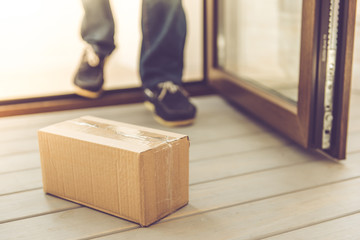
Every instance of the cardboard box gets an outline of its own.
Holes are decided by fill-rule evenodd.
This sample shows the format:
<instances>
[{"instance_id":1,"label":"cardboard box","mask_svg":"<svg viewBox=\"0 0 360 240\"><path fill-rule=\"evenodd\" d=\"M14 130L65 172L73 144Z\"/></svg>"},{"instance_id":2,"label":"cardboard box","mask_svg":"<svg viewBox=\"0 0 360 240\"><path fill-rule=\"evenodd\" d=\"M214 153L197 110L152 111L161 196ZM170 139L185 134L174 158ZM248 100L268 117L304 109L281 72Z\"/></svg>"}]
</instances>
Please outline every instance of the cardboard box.
<instances>
[{"instance_id":1,"label":"cardboard box","mask_svg":"<svg viewBox=\"0 0 360 240\"><path fill-rule=\"evenodd\" d=\"M79 203L122 218L138 223L143 226L147 226L175 211L188 203L189 179L189 141L187 136L153 129L126 124L93 117L88 116L59 123L42 129L38 132L44 192Z\"/></svg>"}]
</instances>

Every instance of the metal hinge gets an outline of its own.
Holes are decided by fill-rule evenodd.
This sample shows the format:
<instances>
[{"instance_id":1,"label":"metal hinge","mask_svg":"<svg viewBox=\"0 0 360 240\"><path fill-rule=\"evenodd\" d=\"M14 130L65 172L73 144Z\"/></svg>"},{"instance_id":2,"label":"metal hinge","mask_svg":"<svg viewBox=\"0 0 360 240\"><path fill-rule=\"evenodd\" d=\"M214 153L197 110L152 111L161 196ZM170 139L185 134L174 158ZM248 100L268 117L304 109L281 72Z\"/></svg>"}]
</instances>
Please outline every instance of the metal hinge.
<instances>
[{"instance_id":1,"label":"metal hinge","mask_svg":"<svg viewBox=\"0 0 360 240\"><path fill-rule=\"evenodd\" d=\"M329 149L331 146L331 138L334 118L333 113L334 98L335 74L336 67L337 45L338 34L339 22L339 18L340 0L331 0L330 3L329 24L328 31L327 47L326 70L326 75L324 93L324 113L323 120L322 143L322 149Z\"/></svg>"}]
</instances>

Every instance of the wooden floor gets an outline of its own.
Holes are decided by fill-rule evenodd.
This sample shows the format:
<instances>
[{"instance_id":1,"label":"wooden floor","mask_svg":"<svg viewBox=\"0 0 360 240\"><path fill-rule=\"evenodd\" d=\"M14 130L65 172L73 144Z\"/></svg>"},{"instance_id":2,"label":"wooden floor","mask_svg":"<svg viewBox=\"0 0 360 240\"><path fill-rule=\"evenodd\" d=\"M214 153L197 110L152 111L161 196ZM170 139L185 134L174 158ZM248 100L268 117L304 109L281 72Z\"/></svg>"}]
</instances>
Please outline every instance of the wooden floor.
<instances>
[{"instance_id":1,"label":"wooden floor","mask_svg":"<svg viewBox=\"0 0 360 240\"><path fill-rule=\"evenodd\" d=\"M154 122L150 115L141 104L107 107L52 113L6 118L0 120L0 239L148 239L217 239L313 239L360 239L360 94L353 94L348 147L348 159L340 163L328 160L316 153L308 153L288 140L243 114L236 111L217 96L200 97L193 99L199 109L198 119L194 126L170 130L190 135L191 140L190 161L190 201L189 205L148 228L140 228L136 224L60 199L46 195L42 191L41 174L36 132L40 128L50 124L84 115L92 115L115 120L157 128L162 128Z\"/></svg>"}]
</instances>

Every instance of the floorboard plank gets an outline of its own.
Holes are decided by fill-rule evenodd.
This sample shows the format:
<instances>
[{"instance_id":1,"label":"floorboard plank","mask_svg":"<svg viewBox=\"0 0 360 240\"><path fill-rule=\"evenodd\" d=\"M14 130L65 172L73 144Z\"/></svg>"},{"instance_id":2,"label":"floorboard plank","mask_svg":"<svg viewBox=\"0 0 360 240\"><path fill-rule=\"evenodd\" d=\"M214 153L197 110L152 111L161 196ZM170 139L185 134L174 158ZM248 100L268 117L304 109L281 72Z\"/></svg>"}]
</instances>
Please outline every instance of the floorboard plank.
<instances>
[{"instance_id":1,"label":"floorboard plank","mask_svg":"<svg viewBox=\"0 0 360 240\"><path fill-rule=\"evenodd\" d=\"M283 144L287 144L287 140L273 134L266 132L263 128L259 127L252 123L248 124L238 124L235 122L225 124L220 126L216 127L217 118L209 124L204 124L182 129L178 132L189 135L191 139L190 158L192 160L197 160L208 144L211 144L209 146L217 145L217 147L207 151L209 156L214 157L226 154L240 153L240 152L263 148L264 147L275 146ZM39 166L40 158L36 159L33 158L38 154L38 147L37 138L31 138L6 142L1 144L0 149L0 174L9 171L23 170ZM233 149L232 151L228 151L229 147ZM234 146L234 144L238 144L240 146ZM218 130L213 131L214 127ZM207 143L210 141L214 141L212 143ZM227 148L222 149L225 145Z\"/></svg>"},{"instance_id":2,"label":"floorboard plank","mask_svg":"<svg viewBox=\"0 0 360 240\"><path fill-rule=\"evenodd\" d=\"M170 130L190 135L191 140L190 187L190 204L152 227L148 238L148 229L144 229L113 235L108 238L141 239L166 238L177 239L179 232L179 239L198 239L204 236L214 240L222 234L236 238L247 237L265 237L279 234L289 231L297 232L308 227L322 225L324 221L337 221L331 220L360 210L358 192L360 181L355 178L360 178L360 151L357 110L351 112L348 149L349 153L347 161L339 163L332 162L317 154L309 153L253 120L235 111L220 98L212 96L193 99L199 107L198 121L194 126ZM88 114L120 121L130 121L136 124L168 130L158 126L140 104L80 110L0 119L0 132L5 133L0 145L0 209L7 209L0 213L0 236L40 239L84 238L107 235L138 227L136 225L111 216L44 194L41 189L41 174L36 135L36 130L42 126ZM14 229L24 229L28 235ZM244 225L245 235L239 231ZM94 216L101 226L96 226ZM196 231L197 223L201 227ZM329 211L334 206L335 212ZM245 226L250 226L249 232ZM257 225L261 227L259 232Z\"/></svg>"},{"instance_id":3,"label":"floorboard plank","mask_svg":"<svg viewBox=\"0 0 360 240\"><path fill-rule=\"evenodd\" d=\"M38 151L37 140L30 140L19 141L17 146L14 146L14 144L8 143L1 145L3 156L0 155L0 174L15 171L20 171L40 167L40 160ZM251 137L246 134L243 136L239 136L238 142L238 146L231 145L234 147L233 153L229 152L230 155L236 153L258 149L275 146L279 143L277 140L267 142L266 140L264 146L264 140L271 138L276 139L276 135L272 134L271 136L267 134L264 136L255 134ZM207 146L207 142L201 143L200 136L197 141L191 141L191 161L201 160L205 156L201 154ZM353 132L349 134L348 153L360 151L360 146L357 141L360 136L360 132ZM213 158L220 154L228 154L222 151L215 154L214 152L210 152L214 156L206 156L206 158ZM232 133L231 127L229 124L225 136ZM226 145L229 140L222 140L220 144ZM235 131L233 132L238 133L243 130ZM217 145L217 143L212 143L213 145ZM212 140L211 136L208 141ZM205 131L204 135L208 135ZM286 144L286 140L284 140L284 144ZM216 133L213 133L215 138ZM282 140L280 136L280 143ZM191 132L190 135L194 136ZM218 145L219 148L222 145ZM203 141L205 141L204 137Z\"/></svg>"},{"instance_id":4,"label":"floorboard plank","mask_svg":"<svg viewBox=\"0 0 360 240\"><path fill-rule=\"evenodd\" d=\"M207 142L198 144L192 144L190 151L190 161L203 160L205 159L223 156L244 152L256 150L266 147L272 147L281 146L287 144L287 141L281 138L277 138L268 133L262 133L244 137L243 135L237 138L226 139L222 139L218 141ZM4 194L8 194L21 191L25 191L30 189L39 188L42 186L41 181L41 169L31 169L29 170L0 174L0 195ZM9 147L8 151L15 150L17 149ZM26 147L31 147L30 142Z\"/></svg>"},{"instance_id":5,"label":"floorboard plank","mask_svg":"<svg viewBox=\"0 0 360 240\"><path fill-rule=\"evenodd\" d=\"M135 111L136 112L135 117L131 114L126 115L131 117L132 121L127 121L133 123L155 128L182 133L190 136L192 142L194 143L208 140L213 140L217 138L225 138L248 133L251 134L259 132L270 131L257 122L253 122L250 118L243 116L235 111L224 102L216 97L205 97L199 101L202 103L211 100L214 105L217 101L217 104L224 114L217 114L214 116L213 112L207 110L204 112L200 111L197 124L191 127L179 128L168 128L160 126L151 119L145 116L147 113L144 109ZM2 131L2 139L0 139L3 143L0 149L0 156L4 155L15 154L17 149L21 151L37 150L37 143L31 142L31 138L36 139L37 131L40 128L31 128L26 126L24 129L6 129ZM51 115L48 117L53 121L60 121L61 117L63 120L70 119L63 116L65 115L68 117L75 115L79 116L84 115L75 111L68 111L66 112L59 112L63 114L56 113L56 119ZM114 112L113 107L107 107L103 108L99 108L98 112L104 111L104 109L112 115L112 119L120 121L124 119L118 118ZM129 106L125 106L121 107L124 108L131 112L130 109L137 108L139 104L134 104L129 110ZM92 111L96 111L96 109L89 109L87 113ZM145 122L141 119L149 119ZM348 147L352 150L352 145ZM141 116L137 115L141 112ZM16 145L13 141L10 140L16 141ZM13 147L17 145L15 149Z\"/></svg>"},{"instance_id":6,"label":"floorboard plank","mask_svg":"<svg viewBox=\"0 0 360 240\"><path fill-rule=\"evenodd\" d=\"M0 174L8 173L11 172L22 171L31 169L40 168L40 155L38 151L33 151L35 152L31 152L25 153L12 155L10 156L0 157Z\"/></svg>"},{"instance_id":7,"label":"floorboard plank","mask_svg":"<svg viewBox=\"0 0 360 240\"><path fill-rule=\"evenodd\" d=\"M27 218L44 214L47 214L59 211L68 210L78 207L80 207L80 205L45 194L42 189L37 190L8 195L0 197L0 206L1 211L0 220L0 224L6 222L13 221L18 219Z\"/></svg>"},{"instance_id":8,"label":"floorboard plank","mask_svg":"<svg viewBox=\"0 0 360 240\"><path fill-rule=\"evenodd\" d=\"M289 141L279 136L277 136L273 133L259 133L255 134L242 136L230 138L215 140L217 141L211 141L192 144L190 148L190 161L194 161L202 159L206 159L215 157L222 156L249 151L269 147L273 147L285 145L289 144Z\"/></svg>"},{"instance_id":9,"label":"floorboard plank","mask_svg":"<svg viewBox=\"0 0 360 240\"><path fill-rule=\"evenodd\" d=\"M239 115L232 117L227 116L227 114L223 115L217 115L210 118L211 114L206 114L205 116L201 115L198 118L195 124L191 126L179 128L170 128L159 125L152 120L147 122L132 121L132 124L141 125L146 127L155 128L167 131L175 132L191 136L190 137L192 142L197 142L234 136L250 133L249 134L266 131L265 128ZM37 129L25 128L27 129L22 129L2 131L2 138L0 142L15 145L17 141L22 141L32 139L37 139Z\"/></svg>"},{"instance_id":10,"label":"floorboard plank","mask_svg":"<svg viewBox=\"0 0 360 240\"><path fill-rule=\"evenodd\" d=\"M29 138L31 139L26 139L14 141L4 142L0 144L0 158L17 154L22 154L28 152L33 152L38 151L38 144L37 139Z\"/></svg>"},{"instance_id":11,"label":"floorboard plank","mask_svg":"<svg viewBox=\"0 0 360 240\"><path fill-rule=\"evenodd\" d=\"M190 184L192 185L240 175L250 174L261 171L299 164L312 161L316 161L320 159L326 159L318 154L310 153L297 146L291 145L289 146L271 147L253 151L230 155L190 162Z\"/></svg>"},{"instance_id":12,"label":"floorboard plank","mask_svg":"<svg viewBox=\"0 0 360 240\"><path fill-rule=\"evenodd\" d=\"M26 191L34 189L37 189L42 187L42 181L41 170L40 168L38 169L33 169L29 170L21 171L5 174L1 174L0 177L0 198L2 194L3 195Z\"/></svg>"},{"instance_id":13,"label":"floorboard plank","mask_svg":"<svg viewBox=\"0 0 360 240\"><path fill-rule=\"evenodd\" d=\"M313 189L279 196L254 202L238 205L201 214L162 223L155 225L150 228L143 228L103 237L98 239L106 240L115 239L145 239L149 240L156 239L209 239L235 239L239 240L246 239L260 239L287 231L304 227L310 224L314 224L351 213L360 209L360 194L357 192L360 187L360 178L348 181L320 187Z\"/></svg>"},{"instance_id":14,"label":"floorboard plank","mask_svg":"<svg viewBox=\"0 0 360 240\"><path fill-rule=\"evenodd\" d=\"M296 191L301 191L305 189L327 184L331 184L353 178L360 177L360 162L358 161L360 154L355 154L345 163L339 163L326 160L314 160L310 162L282 168L259 172L247 175L242 175L235 177L205 183L196 185L190 186L190 204L167 218L168 219L176 218L189 215L197 214L202 212L233 205L257 200Z\"/></svg>"},{"instance_id":15,"label":"floorboard plank","mask_svg":"<svg viewBox=\"0 0 360 240\"><path fill-rule=\"evenodd\" d=\"M322 223L311 226L279 235L272 237L266 238L266 240L287 240L291 239L302 240L307 240L310 238L313 240L336 239L348 240L352 239L353 240L360 239L359 222L360 224L360 213L352 214L353 215L346 216Z\"/></svg>"},{"instance_id":16,"label":"floorboard plank","mask_svg":"<svg viewBox=\"0 0 360 240\"><path fill-rule=\"evenodd\" d=\"M316 154L310 154L303 150L295 146L288 146L283 147L264 149L254 152L253 151L240 154L232 155L225 157L216 158L190 163L190 184L193 185L239 175L243 175L266 170L298 164L324 158ZM46 214L62 210L68 210L63 206L69 202L61 200L54 197L45 195L41 189L31 191L8 195L0 197L0 209L7 209L0 215L0 221L11 221L15 218L27 218L33 215ZM28 186L28 178L22 178L24 187ZM38 181L36 187L42 187L41 179L37 175ZM69 209L73 208L73 204L68 206ZM41 172L33 173L39 175ZM8 179L3 181L11 182ZM30 177L36 178L34 175ZM46 203L51 201L51 204Z\"/></svg>"},{"instance_id":17,"label":"floorboard plank","mask_svg":"<svg viewBox=\"0 0 360 240\"><path fill-rule=\"evenodd\" d=\"M333 162L326 160L311 161L307 163L255 173L247 175L243 175L196 185L190 186L190 204L164 219L163 221L167 221L194 215L198 215L207 212L230 207L236 205L249 203L300 191L326 185L335 185L339 182L358 177L360 177L360 162L356 160L359 158L360 154L351 155L351 160L346 162L346 164ZM51 218L52 213L43 217L49 216ZM32 225L30 220L28 224Z\"/></svg>"},{"instance_id":18,"label":"floorboard plank","mask_svg":"<svg viewBox=\"0 0 360 240\"><path fill-rule=\"evenodd\" d=\"M50 239L54 240L73 239L77 239L86 238L100 233L104 234L109 233L136 228L138 227L138 225L97 211L86 208L78 208L63 212L56 213L7 223L0 225L0 236L4 239Z\"/></svg>"}]
</instances>

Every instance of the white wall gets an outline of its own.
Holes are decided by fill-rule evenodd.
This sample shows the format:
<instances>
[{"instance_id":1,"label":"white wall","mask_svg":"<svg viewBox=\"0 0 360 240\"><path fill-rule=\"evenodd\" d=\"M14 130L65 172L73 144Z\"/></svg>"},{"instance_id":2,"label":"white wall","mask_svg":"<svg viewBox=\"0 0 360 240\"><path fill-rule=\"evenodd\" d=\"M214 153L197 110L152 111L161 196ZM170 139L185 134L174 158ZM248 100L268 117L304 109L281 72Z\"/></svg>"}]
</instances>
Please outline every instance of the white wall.
<instances>
[{"instance_id":1,"label":"white wall","mask_svg":"<svg viewBox=\"0 0 360 240\"><path fill-rule=\"evenodd\" d=\"M64 0L60 1L38 0L12 0L1 4L0 15L1 42L0 47L1 56L0 61L0 77L2 85L0 89L0 100L25 97L71 93L72 89L71 79L79 61L83 47L79 32L83 11L80 0ZM112 0L113 12L117 21L116 34L118 48L109 60L106 72L107 81L105 87L109 89L133 86L139 86L140 82L137 74L140 40L140 0ZM185 52L185 62L184 79L202 79L203 64L202 33L203 20L202 11L202 0L183 0L187 15L188 23L188 37Z\"/></svg>"}]
</instances>

